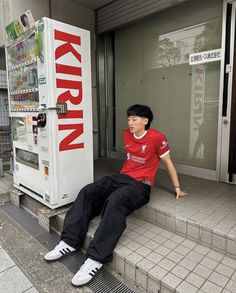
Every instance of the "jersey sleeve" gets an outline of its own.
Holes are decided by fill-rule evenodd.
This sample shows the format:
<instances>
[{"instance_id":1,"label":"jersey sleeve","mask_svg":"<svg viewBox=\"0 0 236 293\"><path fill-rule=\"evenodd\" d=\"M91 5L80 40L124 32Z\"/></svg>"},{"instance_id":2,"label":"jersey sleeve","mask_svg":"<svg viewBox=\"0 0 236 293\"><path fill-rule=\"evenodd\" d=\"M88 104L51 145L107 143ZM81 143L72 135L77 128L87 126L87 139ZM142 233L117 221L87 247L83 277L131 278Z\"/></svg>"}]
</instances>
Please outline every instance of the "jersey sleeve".
<instances>
[{"instance_id":1,"label":"jersey sleeve","mask_svg":"<svg viewBox=\"0 0 236 293\"><path fill-rule=\"evenodd\" d=\"M169 145L167 140L166 136L161 133L159 133L159 135L157 139L157 146L156 151L159 158L161 158L168 154L170 151Z\"/></svg>"}]
</instances>

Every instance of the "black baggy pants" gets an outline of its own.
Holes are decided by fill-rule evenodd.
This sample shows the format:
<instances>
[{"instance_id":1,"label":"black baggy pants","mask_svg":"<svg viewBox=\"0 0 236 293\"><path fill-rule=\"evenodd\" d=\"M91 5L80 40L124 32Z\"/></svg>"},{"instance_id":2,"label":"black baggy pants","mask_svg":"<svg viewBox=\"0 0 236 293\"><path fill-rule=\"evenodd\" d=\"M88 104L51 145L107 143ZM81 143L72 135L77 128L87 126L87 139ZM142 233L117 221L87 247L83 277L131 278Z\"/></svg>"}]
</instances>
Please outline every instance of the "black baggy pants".
<instances>
[{"instance_id":1,"label":"black baggy pants","mask_svg":"<svg viewBox=\"0 0 236 293\"><path fill-rule=\"evenodd\" d=\"M102 212L101 221L87 250L87 256L102 263L109 262L112 258L113 251L118 241L126 227L126 217L136 209L137 209L148 203L150 196L150 186L137 181L125 174L118 174L116 175L106 176L99 180L84 187L79 193L77 198L66 215L64 222L64 226L61 239L71 246L78 250L82 247L88 228L90 219L91 220Z\"/></svg>"}]
</instances>

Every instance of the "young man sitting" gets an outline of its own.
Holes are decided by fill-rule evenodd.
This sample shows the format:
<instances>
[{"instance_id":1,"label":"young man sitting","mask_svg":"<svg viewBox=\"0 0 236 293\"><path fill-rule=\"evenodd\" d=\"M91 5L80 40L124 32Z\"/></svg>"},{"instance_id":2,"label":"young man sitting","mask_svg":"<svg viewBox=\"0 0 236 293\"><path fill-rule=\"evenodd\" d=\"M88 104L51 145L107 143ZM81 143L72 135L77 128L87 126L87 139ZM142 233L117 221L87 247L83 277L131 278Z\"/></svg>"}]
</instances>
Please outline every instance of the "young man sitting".
<instances>
[{"instance_id":1,"label":"young man sitting","mask_svg":"<svg viewBox=\"0 0 236 293\"><path fill-rule=\"evenodd\" d=\"M96 273L100 270L104 263L111 261L114 248L126 227L126 217L131 214L134 210L138 209L149 202L151 188L154 184L156 173L161 159L162 160L170 176L176 195L176 199L187 194L181 190L176 170L170 157L170 151L166 137L162 133L149 127L153 119L152 111L148 106L142 105L133 105L127 109L128 123L128 127L123 134L124 147L126 151L126 160L119 174L107 176L84 187L79 193L77 198L66 215L60 243L51 251L47 253L44 257L46 261L54 261L74 251L81 249L87 232L90 220L101 214L101 221L87 250L87 259L80 269L73 277L72 282L73 286L82 286L90 282Z\"/></svg>"}]
</instances>

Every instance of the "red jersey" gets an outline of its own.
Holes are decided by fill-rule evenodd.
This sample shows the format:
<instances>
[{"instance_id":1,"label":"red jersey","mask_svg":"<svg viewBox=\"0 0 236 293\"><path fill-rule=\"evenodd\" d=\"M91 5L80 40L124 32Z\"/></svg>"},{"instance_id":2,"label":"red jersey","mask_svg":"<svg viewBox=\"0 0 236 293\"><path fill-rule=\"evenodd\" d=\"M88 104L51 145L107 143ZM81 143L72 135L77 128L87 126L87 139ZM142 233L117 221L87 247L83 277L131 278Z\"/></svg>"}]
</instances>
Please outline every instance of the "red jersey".
<instances>
[{"instance_id":1,"label":"red jersey","mask_svg":"<svg viewBox=\"0 0 236 293\"><path fill-rule=\"evenodd\" d=\"M149 128L146 133L142 138L137 138L131 133L129 129L125 130L123 134L124 147L126 151L126 160L122 169L120 173L128 175L138 181L149 180L152 186L154 185L155 177L160 161L160 159L170 152L170 149L166 137L162 133L150 128Z\"/></svg>"}]
</instances>

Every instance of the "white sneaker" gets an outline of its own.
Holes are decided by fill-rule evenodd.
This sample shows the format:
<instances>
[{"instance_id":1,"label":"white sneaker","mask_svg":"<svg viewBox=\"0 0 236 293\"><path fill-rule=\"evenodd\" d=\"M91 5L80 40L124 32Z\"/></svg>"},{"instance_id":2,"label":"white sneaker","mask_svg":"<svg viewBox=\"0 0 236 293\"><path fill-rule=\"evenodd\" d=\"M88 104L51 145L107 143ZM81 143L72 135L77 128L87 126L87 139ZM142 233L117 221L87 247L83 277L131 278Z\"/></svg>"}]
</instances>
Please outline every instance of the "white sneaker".
<instances>
[{"instance_id":1,"label":"white sneaker","mask_svg":"<svg viewBox=\"0 0 236 293\"><path fill-rule=\"evenodd\" d=\"M82 286L90 282L98 271L100 270L103 265L103 264L97 261L88 258L85 262L81 267L77 273L76 273L72 279L72 285L77 286Z\"/></svg>"},{"instance_id":2,"label":"white sneaker","mask_svg":"<svg viewBox=\"0 0 236 293\"><path fill-rule=\"evenodd\" d=\"M51 251L47 253L44 257L45 260L48 261L53 261L58 259L66 255L75 251L76 250L72 247L68 245L68 244L61 240L57 246Z\"/></svg>"}]
</instances>

